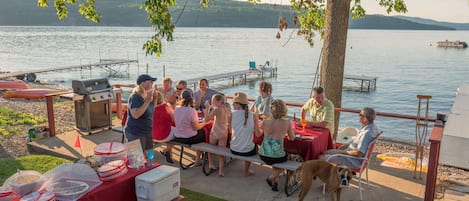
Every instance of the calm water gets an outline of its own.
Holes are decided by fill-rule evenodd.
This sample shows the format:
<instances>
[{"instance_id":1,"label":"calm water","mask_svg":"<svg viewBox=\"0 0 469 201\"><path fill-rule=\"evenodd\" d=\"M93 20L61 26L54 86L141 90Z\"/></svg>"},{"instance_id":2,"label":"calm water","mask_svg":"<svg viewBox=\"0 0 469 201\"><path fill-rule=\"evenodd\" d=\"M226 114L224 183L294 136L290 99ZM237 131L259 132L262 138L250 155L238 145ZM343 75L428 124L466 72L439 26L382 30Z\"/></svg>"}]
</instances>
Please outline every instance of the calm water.
<instances>
[{"instance_id":1,"label":"calm water","mask_svg":"<svg viewBox=\"0 0 469 201\"><path fill-rule=\"evenodd\" d=\"M303 103L308 99L322 44L317 38L315 47L310 48L303 39L293 34L291 39L286 43L292 30L284 32L281 40L275 39L276 29L204 28L177 28L175 34L175 41L166 44L162 57L146 56L140 47L152 33L150 28L120 27L0 27L0 71L11 71L73 65L97 62L101 58L139 59L139 64L130 65L130 78L111 79L112 83L133 83L137 74L147 71L160 79L163 75L163 66L165 66L165 75L177 80L247 69L249 60L254 60L260 65L270 59L278 69L278 78L269 79L274 85L273 93L274 97L290 101ZM434 96L430 102L430 115L434 115L438 112L448 113L454 100L456 90L461 82L468 82L469 72L467 65L469 58L469 50L435 48L432 44L442 39L469 41L469 33L462 31L422 31L350 30L348 36L348 45L345 64L345 74L374 76L378 77L376 91L369 93L348 92L344 90L342 103L344 108L359 109L365 106L374 107L377 111L412 115L416 115L418 102L416 95L421 94ZM415 122L390 118L378 118L377 123L384 132L384 136L396 139L410 141L415 139ZM38 74L38 79L70 86L70 80L80 78L80 71ZM230 95L237 91L242 91L254 98L257 94L257 82L221 90ZM340 127L348 126L359 127L357 115L341 114ZM102 77L103 73L93 71L91 77ZM298 112L299 108L290 108L291 112ZM349 86L355 83L344 83Z\"/></svg>"}]
</instances>

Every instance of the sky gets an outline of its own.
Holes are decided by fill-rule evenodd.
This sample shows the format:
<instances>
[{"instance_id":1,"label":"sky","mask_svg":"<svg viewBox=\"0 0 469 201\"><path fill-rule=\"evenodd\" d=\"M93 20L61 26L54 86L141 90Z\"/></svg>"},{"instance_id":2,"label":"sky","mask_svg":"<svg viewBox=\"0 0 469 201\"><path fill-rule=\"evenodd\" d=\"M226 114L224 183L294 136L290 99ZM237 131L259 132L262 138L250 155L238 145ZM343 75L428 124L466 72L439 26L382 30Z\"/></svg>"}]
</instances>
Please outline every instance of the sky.
<instances>
[{"instance_id":1,"label":"sky","mask_svg":"<svg viewBox=\"0 0 469 201\"><path fill-rule=\"evenodd\" d=\"M400 15L412 17L418 17L430 19L447 22L469 23L469 0L404 0L407 6L408 13L397 13L393 12L389 15ZM363 6L367 14L377 14L388 15L383 7L379 7L377 0L361 0L362 8ZM289 0L261 0L262 3L267 2L281 4L289 4Z\"/></svg>"}]
</instances>

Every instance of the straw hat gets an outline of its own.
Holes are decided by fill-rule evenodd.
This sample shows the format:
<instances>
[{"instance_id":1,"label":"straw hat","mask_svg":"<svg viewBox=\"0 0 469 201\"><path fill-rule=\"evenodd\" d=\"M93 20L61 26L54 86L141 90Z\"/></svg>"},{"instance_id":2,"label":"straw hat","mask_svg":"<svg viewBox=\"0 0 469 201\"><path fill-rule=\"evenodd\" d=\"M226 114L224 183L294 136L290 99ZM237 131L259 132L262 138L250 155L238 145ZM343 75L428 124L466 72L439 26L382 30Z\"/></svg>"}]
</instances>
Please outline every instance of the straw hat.
<instances>
[{"instance_id":1,"label":"straw hat","mask_svg":"<svg viewBox=\"0 0 469 201\"><path fill-rule=\"evenodd\" d=\"M238 103L247 105L248 103L249 105L248 99L246 94L241 92L236 92L234 95L233 99L233 103Z\"/></svg>"}]
</instances>

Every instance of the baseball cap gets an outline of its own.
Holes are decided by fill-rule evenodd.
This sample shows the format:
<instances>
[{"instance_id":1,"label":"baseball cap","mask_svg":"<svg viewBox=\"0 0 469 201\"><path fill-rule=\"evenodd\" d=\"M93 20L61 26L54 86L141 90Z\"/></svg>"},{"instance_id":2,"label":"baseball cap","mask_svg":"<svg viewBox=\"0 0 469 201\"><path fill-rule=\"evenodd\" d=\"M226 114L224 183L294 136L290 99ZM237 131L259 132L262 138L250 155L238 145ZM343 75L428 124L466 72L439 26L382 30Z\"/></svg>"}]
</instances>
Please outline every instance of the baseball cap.
<instances>
[{"instance_id":1,"label":"baseball cap","mask_svg":"<svg viewBox=\"0 0 469 201\"><path fill-rule=\"evenodd\" d=\"M142 82L150 80L152 81L156 81L157 78L154 78L147 74L144 74L140 75L137 79L137 83L139 86Z\"/></svg>"}]
</instances>

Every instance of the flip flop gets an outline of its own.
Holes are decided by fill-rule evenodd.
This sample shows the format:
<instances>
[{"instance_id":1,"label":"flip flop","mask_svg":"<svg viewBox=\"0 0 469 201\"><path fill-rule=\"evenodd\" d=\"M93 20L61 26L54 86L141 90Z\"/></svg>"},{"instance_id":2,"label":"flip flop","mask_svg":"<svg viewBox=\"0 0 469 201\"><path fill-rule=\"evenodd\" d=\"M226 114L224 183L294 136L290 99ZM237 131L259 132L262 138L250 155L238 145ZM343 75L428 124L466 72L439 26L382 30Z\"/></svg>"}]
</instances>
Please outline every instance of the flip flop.
<instances>
[{"instance_id":1,"label":"flip flop","mask_svg":"<svg viewBox=\"0 0 469 201\"><path fill-rule=\"evenodd\" d=\"M219 169L215 168L209 168L208 174L209 173L210 174L215 172Z\"/></svg>"}]
</instances>

